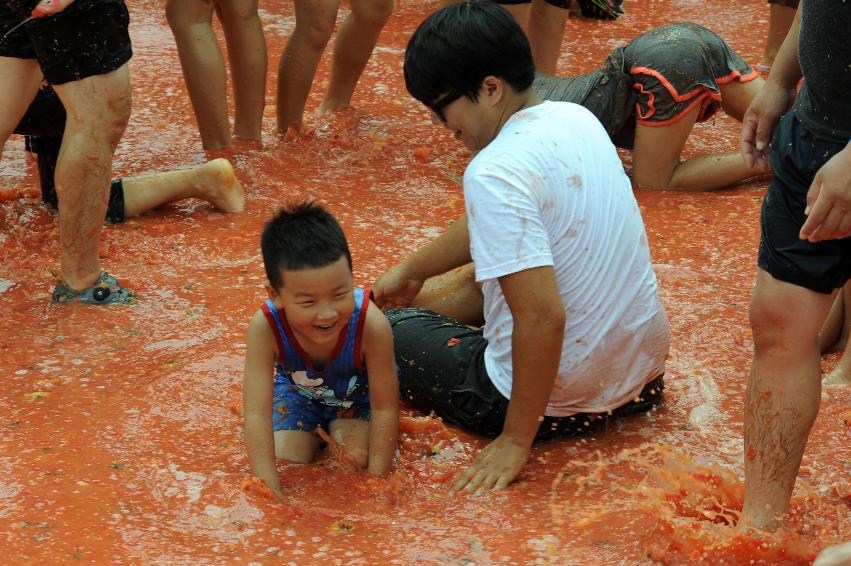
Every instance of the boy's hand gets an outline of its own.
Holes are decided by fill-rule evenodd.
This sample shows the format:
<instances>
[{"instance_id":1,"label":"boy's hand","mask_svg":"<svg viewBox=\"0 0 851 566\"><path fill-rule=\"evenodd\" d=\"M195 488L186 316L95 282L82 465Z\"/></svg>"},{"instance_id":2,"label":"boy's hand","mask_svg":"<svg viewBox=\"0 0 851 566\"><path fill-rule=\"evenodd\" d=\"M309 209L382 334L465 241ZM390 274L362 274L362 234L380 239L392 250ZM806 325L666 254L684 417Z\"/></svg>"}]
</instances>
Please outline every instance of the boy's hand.
<instances>
[{"instance_id":1,"label":"boy's hand","mask_svg":"<svg viewBox=\"0 0 851 566\"><path fill-rule=\"evenodd\" d=\"M504 435L500 435L483 449L476 458L472 466L460 475L451 489L452 494L463 490L479 493L492 489L503 489L518 476L530 453L530 447L519 443Z\"/></svg>"},{"instance_id":2,"label":"boy's hand","mask_svg":"<svg viewBox=\"0 0 851 566\"><path fill-rule=\"evenodd\" d=\"M409 306L421 289L424 282L408 274L403 262L394 266L382 275L374 284L372 288L376 305L383 309Z\"/></svg>"}]
</instances>

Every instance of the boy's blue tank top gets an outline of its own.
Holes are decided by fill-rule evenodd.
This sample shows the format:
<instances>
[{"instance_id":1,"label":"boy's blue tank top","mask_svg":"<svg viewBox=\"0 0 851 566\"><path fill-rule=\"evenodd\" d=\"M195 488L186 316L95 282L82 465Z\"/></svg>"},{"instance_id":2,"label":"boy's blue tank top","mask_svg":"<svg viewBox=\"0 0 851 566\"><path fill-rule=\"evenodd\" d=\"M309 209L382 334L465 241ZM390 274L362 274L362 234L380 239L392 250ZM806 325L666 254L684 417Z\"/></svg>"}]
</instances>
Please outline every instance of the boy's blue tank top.
<instances>
[{"instance_id":1,"label":"boy's blue tank top","mask_svg":"<svg viewBox=\"0 0 851 566\"><path fill-rule=\"evenodd\" d=\"M346 326L342 331L329 361L324 369L316 371L309 357L300 346L286 320L283 310L279 311L271 301L267 300L261 307L275 335L278 348L278 358L275 364L275 388L290 387L299 393L324 405L346 409L354 405L369 404L367 373L362 361L361 344L370 293L357 287L354 291L355 307Z\"/></svg>"}]
</instances>

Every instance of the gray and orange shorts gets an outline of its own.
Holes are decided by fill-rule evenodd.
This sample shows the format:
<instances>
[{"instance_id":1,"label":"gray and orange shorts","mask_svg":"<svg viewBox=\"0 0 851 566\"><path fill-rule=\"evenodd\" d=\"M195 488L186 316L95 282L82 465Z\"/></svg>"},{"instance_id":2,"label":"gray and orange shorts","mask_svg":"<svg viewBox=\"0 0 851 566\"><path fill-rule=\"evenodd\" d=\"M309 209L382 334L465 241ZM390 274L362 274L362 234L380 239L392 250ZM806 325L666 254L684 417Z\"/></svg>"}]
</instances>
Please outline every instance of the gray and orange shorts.
<instances>
[{"instance_id":1,"label":"gray and orange shorts","mask_svg":"<svg viewBox=\"0 0 851 566\"><path fill-rule=\"evenodd\" d=\"M721 100L721 86L733 81L746 82L758 78L758 73L730 48L722 38L713 32L699 25L690 23L678 23L653 29L636 38L624 48L624 71L632 76L634 81L633 88L638 91L635 116L637 124L645 126L665 126L676 122L695 108L699 108L697 121L701 122L710 118L716 111Z\"/></svg>"}]
</instances>

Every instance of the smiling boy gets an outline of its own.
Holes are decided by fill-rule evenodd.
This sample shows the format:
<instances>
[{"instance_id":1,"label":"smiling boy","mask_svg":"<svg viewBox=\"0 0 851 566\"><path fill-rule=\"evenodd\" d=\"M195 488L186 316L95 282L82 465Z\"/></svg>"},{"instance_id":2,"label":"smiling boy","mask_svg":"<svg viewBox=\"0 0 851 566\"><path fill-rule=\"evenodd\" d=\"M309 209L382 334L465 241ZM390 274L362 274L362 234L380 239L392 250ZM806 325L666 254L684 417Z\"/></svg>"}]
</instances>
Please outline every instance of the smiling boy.
<instances>
[{"instance_id":1,"label":"smiling boy","mask_svg":"<svg viewBox=\"0 0 851 566\"><path fill-rule=\"evenodd\" d=\"M542 102L531 89L535 71L527 39L513 18L498 5L487 2L469 2L440 9L421 24L407 46L404 70L408 91L468 148L477 153L464 173L465 213L445 233L385 273L375 284L376 302L383 307L418 307L387 311L393 329L402 395L420 410L436 412L446 420L495 439L482 450L471 467L460 475L452 489L480 490L503 487L515 479L528 458L534 440L595 430L610 417L646 411L662 399L662 376L669 339L668 321L658 298L643 221L621 162L604 128L588 110L572 103Z\"/></svg>"},{"instance_id":2,"label":"smiling boy","mask_svg":"<svg viewBox=\"0 0 851 566\"><path fill-rule=\"evenodd\" d=\"M249 322L244 382L244 431L252 472L267 484L279 497L283 495L274 459L280 458L299 463L310 463L321 444L315 429L322 427L341 445L351 460L375 475L387 475L395 452L398 432L398 383L393 353L393 338L387 318L371 303L368 291L353 286L350 251L341 227L327 211L314 203L304 203L281 210L265 227L261 241L269 297Z\"/></svg>"}]
</instances>

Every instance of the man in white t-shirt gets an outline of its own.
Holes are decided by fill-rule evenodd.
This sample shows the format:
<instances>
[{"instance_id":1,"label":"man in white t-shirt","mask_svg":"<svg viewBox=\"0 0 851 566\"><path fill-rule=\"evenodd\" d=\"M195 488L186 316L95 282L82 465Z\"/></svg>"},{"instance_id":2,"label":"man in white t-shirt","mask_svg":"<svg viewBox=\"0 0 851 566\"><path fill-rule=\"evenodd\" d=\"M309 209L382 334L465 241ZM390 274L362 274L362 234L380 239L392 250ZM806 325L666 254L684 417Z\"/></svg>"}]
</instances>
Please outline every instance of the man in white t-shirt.
<instances>
[{"instance_id":1,"label":"man in white t-shirt","mask_svg":"<svg viewBox=\"0 0 851 566\"><path fill-rule=\"evenodd\" d=\"M535 71L526 37L510 15L494 3L453 4L428 17L416 31L406 50L405 75L408 91L419 100L476 155L463 175L466 213L435 240L380 276L374 287L377 303L384 307L417 307L390 310L403 398L422 410L433 410L449 422L495 438L453 485L454 491L502 488L517 477L535 440L596 430L610 417L646 411L661 400L664 364L669 342L668 320L660 303L643 222L628 179L605 129L590 112L575 103L543 102L530 90Z\"/></svg>"}]
</instances>

